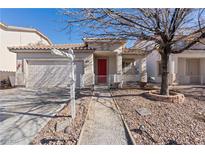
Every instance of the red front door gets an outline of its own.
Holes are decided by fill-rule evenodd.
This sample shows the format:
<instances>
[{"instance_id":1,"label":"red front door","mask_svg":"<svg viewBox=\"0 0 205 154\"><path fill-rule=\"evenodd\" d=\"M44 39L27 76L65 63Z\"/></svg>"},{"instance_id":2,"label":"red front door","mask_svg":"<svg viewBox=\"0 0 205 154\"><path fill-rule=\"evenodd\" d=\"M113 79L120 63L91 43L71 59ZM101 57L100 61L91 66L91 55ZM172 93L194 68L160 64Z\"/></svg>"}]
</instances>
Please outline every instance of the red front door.
<instances>
[{"instance_id":1,"label":"red front door","mask_svg":"<svg viewBox=\"0 0 205 154\"><path fill-rule=\"evenodd\" d=\"M107 79L107 60L105 59L98 59L98 83L106 83Z\"/></svg>"}]
</instances>

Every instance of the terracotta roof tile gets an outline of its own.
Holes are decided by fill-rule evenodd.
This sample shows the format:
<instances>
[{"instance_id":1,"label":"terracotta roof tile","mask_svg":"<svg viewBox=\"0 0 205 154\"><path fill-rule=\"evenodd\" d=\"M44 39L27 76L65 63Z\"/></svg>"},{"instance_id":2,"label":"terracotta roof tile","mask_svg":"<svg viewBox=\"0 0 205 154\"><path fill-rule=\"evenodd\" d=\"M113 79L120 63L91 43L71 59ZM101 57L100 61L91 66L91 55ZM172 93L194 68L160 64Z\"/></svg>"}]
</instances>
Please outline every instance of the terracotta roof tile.
<instances>
[{"instance_id":1,"label":"terracotta roof tile","mask_svg":"<svg viewBox=\"0 0 205 154\"><path fill-rule=\"evenodd\" d=\"M18 46L8 47L9 50L49 50L53 48L61 50L66 50L70 49L77 50L95 50L95 48L92 48L88 47L84 44L59 44L57 45L32 45L22 46Z\"/></svg>"}]
</instances>

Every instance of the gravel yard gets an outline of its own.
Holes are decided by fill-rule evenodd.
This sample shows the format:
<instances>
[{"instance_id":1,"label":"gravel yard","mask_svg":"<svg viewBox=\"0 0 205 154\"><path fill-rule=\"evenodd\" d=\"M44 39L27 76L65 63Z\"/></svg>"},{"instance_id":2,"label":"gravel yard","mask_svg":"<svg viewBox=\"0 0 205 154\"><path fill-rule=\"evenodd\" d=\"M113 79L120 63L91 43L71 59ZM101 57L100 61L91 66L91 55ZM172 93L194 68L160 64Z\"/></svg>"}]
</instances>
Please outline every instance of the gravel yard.
<instances>
[{"instance_id":1,"label":"gravel yard","mask_svg":"<svg viewBox=\"0 0 205 154\"><path fill-rule=\"evenodd\" d=\"M184 94L186 98L184 104L174 104L165 102L153 101L147 99L142 95L145 91L139 89L135 89L113 90L112 93L113 97L116 101L121 109L121 110L137 144L205 144L205 88L186 88L182 89L174 89ZM141 115L135 110L144 108L150 111L152 115Z\"/></svg>"},{"instance_id":2,"label":"gravel yard","mask_svg":"<svg viewBox=\"0 0 205 154\"><path fill-rule=\"evenodd\" d=\"M37 135L32 142L32 144L51 145L73 145L77 144L78 139L83 125L85 120L85 119L89 106L92 96L92 92L88 90L89 91L82 91L78 94L76 102L76 108L77 114L75 120L73 121L70 116L70 105L66 105L60 112L56 114L55 118L51 119L47 124ZM62 123L64 122L65 124L68 122L67 126L64 130L60 131L56 130L56 128L57 124Z\"/></svg>"}]
</instances>

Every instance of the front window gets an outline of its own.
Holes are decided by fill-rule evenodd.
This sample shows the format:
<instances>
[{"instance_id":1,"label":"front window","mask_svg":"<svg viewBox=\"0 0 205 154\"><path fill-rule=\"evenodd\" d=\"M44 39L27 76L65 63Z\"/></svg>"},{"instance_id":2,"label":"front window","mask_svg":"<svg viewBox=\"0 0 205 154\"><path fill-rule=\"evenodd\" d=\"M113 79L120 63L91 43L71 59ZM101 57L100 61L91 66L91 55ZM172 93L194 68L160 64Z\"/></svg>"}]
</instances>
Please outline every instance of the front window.
<instances>
[{"instance_id":1,"label":"front window","mask_svg":"<svg viewBox=\"0 0 205 154\"><path fill-rule=\"evenodd\" d=\"M122 61L122 67L125 68L132 64L133 60L131 59L126 59Z\"/></svg>"},{"instance_id":2,"label":"front window","mask_svg":"<svg viewBox=\"0 0 205 154\"><path fill-rule=\"evenodd\" d=\"M122 63L122 67L124 68L130 65L130 62L124 61Z\"/></svg>"}]
</instances>

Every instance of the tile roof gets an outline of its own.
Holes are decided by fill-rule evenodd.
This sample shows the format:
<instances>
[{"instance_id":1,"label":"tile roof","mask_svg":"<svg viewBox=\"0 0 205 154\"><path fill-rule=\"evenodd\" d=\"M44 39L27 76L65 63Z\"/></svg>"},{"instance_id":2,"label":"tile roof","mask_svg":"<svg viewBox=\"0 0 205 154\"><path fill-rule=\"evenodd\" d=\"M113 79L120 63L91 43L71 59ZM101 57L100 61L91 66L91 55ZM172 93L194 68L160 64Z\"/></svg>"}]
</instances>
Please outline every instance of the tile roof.
<instances>
[{"instance_id":1,"label":"tile roof","mask_svg":"<svg viewBox=\"0 0 205 154\"><path fill-rule=\"evenodd\" d=\"M138 49L128 48L124 48L122 54L125 55L134 55L132 54L137 55L146 55L150 53L150 52L144 50Z\"/></svg>"},{"instance_id":2,"label":"tile roof","mask_svg":"<svg viewBox=\"0 0 205 154\"><path fill-rule=\"evenodd\" d=\"M205 50L205 39L201 39L200 42L199 42L192 46L189 50Z\"/></svg>"},{"instance_id":3,"label":"tile roof","mask_svg":"<svg viewBox=\"0 0 205 154\"><path fill-rule=\"evenodd\" d=\"M20 51L25 50L49 50L53 48L61 50L66 50L70 49L77 50L95 50L95 48L92 48L88 47L84 44L60 44L56 45L32 45L22 46L18 46L8 47L9 50L22 50Z\"/></svg>"}]
</instances>

